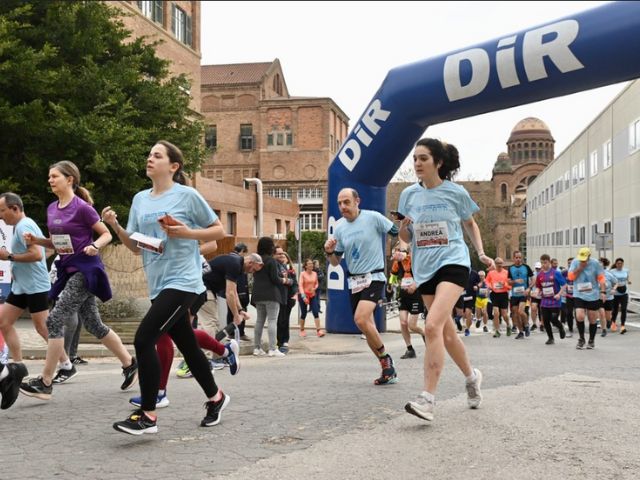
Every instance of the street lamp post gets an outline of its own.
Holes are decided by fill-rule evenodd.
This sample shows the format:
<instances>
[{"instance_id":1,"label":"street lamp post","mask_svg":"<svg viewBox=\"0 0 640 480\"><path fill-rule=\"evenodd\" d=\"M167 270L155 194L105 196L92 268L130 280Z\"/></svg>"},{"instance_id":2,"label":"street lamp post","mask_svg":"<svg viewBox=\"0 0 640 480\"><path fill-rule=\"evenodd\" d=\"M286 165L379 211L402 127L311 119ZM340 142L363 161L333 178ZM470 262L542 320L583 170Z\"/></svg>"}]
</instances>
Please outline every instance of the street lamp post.
<instances>
[{"instance_id":1,"label":"street lamp post","mask_svg":"<svg viewBox=\"0 0 640 480\"><path fill-rule=\"evenodd\" d=\"M263 188L262 181L258 178L244 178L244 182L256 184L257 188L257 237L260 238L263 236Z\"/></svg>"}]
</instances>

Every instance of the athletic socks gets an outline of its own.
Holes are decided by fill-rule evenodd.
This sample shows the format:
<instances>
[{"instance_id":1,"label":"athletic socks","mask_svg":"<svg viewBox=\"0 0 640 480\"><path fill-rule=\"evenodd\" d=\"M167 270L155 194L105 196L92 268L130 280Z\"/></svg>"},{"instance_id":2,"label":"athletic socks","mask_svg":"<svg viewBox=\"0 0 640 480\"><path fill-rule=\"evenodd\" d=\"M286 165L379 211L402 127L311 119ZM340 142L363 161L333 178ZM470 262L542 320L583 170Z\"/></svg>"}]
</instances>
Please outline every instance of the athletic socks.
<instances>
[{"instance_id":1,"label":"athletic socks","mask_svg":"<svg viewBox=\"0 0 640 480\"><path fill-rule=\"evenodd\" d=\"M584 340L585 328L584 321L576 321L579 334L579 337L583 340Z\"/></svg>"},{"instance_id":2,"label":"athletic socks","mask_svg":"<svg viewBox=\"0 0 640 480\"><path fill-rule=\"evenodd\" d=\"M476 371L473 367L472 369L472 373L471 375L466 377L467 384L468 383L472 383L476 381L477 377ZM433 398L433 395L432 396Z\"/></svg>"},{"instance_id":3,"label":"athletic socks","mask_svg":"<svg viewBox=\"0 0 640 480\"><path fill-rule=\"evenodd\" d=\"M73 366L72 362L68 359L63 363L59 363L59 368L63 370L70 370Z\"/></svg>"},{"instance_id":4,"label":"athletic socks","mask_svg":"<svg viewBox=\"0 0 640 480\"><path fill-rule=\"evenodd\" d=\"M595 324L590 324L589 327L589 341L592 342L594 341L597 330L597 325Z\"/></svg>"},{"instance_id":5,"label":"athletic socks","mask_svg":"<svg viewBox=\"0 0 640 480\"><path fill-rule=\"evenodd\" d=\"M423 391L422 394L423 397L427 400L433 404L435 404L435 396L432 394L426 391ZM475 372L474 370L474 374L475 376Z\"/></svg>"}]
</instances>

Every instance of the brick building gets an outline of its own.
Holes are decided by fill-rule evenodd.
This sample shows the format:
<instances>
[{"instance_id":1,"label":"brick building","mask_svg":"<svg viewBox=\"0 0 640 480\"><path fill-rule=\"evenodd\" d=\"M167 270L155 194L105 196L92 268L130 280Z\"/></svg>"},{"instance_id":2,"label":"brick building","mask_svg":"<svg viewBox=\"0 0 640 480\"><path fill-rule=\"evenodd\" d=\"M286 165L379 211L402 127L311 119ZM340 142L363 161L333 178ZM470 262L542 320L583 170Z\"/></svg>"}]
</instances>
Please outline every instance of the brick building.
<instances>
[{"instance_id":1,"label":"brick building","mask_svg":"<svg viewBox=\"0 0 640 480\"><path fill-rule=\"evenodd\" d=\"M327 168L348 133L348 117L331 98L298 97L290 96L279 60L273 62L201 66L202 110L206 125L206 143L209 154L202 171L204 177L221 183L242 186L244 177L256 177L262 179L265 196L298 201L303 230L323 230L326 217L326 204Z\"/></svg>"},{"instance_id":2,"label":"brick building","mask_svg":"<svg viewBox=\"0 0 640 480\"><path fill-rule=\"evenodd\" d=\"M513 252L520 249L526 257L526 196L528 187L554 158L554 146L555 142L547 125L537 118L530 117L522 120L514 126L507 141L508 153L504 152L499 154L492 170L492 178L488 181L472 181L456 182L465 187L480 208L480 212L474 216L481 230L485 246L485 251L489 254L502 257L507 263L511 262ZM396 209L401 191L411 183L390 183L387 192L387 210Z\"/></svg>"}]
</instances>

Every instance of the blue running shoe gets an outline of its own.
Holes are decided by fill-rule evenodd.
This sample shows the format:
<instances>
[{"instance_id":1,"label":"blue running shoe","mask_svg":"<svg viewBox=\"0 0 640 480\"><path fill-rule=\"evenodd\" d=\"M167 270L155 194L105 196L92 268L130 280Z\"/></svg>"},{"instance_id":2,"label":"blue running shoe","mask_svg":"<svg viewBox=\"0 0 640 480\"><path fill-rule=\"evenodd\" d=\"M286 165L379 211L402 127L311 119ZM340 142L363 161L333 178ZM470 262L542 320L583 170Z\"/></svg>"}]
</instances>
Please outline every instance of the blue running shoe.
<instances>
[{"instance_id":1,"label":"blue running shoe","mask_svg":"<svg viewBox=\"0 0 640 480\"><path fill-rule=\"evenodd\" d=\"M228 355L223 359L228 363L231 375L236 375L240 369L239 346L236 340L232 340L224 347L228 350Z\"/></svg>"},{"instance_id":2,"label":"blue running shoe","mask_svg":"<svg viewBox=\"0 0 640 480\"><path fill-rule=\"evenodd\" d=\"M156 402L156 408L164 408L169 406L170 402L165 392L163 395L158 394ZM140 409L142 400L140 396L130 398L129 403Z\"/></svg>"}]
</instances>

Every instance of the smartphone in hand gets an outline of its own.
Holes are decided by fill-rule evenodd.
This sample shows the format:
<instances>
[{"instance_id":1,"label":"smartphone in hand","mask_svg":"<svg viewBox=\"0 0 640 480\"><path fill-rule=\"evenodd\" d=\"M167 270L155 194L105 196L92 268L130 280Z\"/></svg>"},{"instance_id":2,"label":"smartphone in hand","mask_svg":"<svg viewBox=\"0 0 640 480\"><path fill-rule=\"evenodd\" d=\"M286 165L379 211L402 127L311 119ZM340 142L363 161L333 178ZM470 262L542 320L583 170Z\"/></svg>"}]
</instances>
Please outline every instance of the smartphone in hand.
<instances>
[{"instance_id":1,"label":"smartphone in hand","mask_svg":"<svg viewBox=\"0 0 640 480\"><path fill-rule=\"evenodd\" d=\"M405 217L405 216L397 211L390 211L390 214L394 216L399 220L403 220Z\"/></svg>"}]
</instances>

